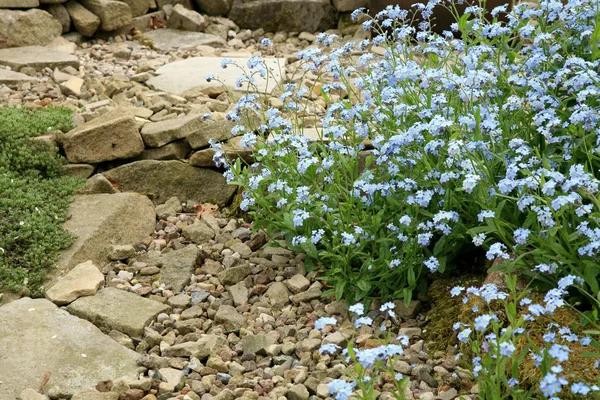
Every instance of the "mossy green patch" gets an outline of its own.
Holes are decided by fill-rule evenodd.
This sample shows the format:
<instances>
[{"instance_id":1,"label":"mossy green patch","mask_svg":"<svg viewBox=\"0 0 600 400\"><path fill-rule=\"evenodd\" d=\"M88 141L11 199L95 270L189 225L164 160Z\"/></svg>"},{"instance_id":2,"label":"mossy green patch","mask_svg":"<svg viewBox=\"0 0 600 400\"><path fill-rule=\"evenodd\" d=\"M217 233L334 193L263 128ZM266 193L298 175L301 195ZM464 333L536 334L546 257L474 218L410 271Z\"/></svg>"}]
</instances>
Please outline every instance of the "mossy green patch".
<instances>
[{"instance_id":1,"label":"mossy green patch","mask_svg":"<svg viewBox=\"0 0 600 400\"><path fill-rule=\"evenodd\" d=\"M70 201L80 184L79 180L63 175L64 158L59 154L57 145L51 140L35 139L39 136L69 131L73 124L72 110L64 108L46 108L38 110L30 110L7 107L1 107L0 112L0 289L23 290L28 294L38 296L43 294L43 282L45 271L54 266L60 251L72 243L72 236L62 229L62 223L66 220Z\"/></svg>"}]
</instances>

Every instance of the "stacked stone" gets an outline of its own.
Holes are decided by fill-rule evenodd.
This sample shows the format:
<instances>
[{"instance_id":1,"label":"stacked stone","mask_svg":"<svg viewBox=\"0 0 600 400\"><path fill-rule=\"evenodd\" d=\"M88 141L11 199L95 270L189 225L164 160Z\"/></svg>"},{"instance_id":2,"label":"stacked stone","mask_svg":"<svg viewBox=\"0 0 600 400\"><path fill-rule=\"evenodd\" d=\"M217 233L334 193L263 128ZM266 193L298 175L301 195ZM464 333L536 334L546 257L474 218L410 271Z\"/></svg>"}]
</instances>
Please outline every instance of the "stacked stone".
<instances>
[{"instance_id":1,"label":"stacked stone","mask_svg":"<svg viewBox=\"0 0 600 400\"><path fill-rule=\"evenodd\" d=\"M355 9L367 5L369 0L293 0L193 0L156 0L0 0L0 48L36 45L46 45L62 34L77 32L85 37L113 35L129 33L135 28L142 32L148 30L167 26L175 29L202 31L208 26L205 16L227 17L241 28L257 29L261 28L266 31L309 32L323 31L343 25L348 19L349 13Z\"/></svg>"}]
</instances>

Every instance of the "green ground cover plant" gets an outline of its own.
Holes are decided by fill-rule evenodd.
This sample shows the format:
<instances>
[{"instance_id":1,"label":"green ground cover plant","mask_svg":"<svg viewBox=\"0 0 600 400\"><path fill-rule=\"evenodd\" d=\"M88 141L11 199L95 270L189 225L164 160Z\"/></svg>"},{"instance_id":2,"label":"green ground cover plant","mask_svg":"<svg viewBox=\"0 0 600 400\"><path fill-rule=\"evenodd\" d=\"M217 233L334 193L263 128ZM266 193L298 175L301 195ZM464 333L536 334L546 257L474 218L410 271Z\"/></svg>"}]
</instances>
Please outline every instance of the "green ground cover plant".
<instances>
[{"instance_id":1,"label":"green ground cover plant","mask_svg":"<svg viewBox=\"0 0 600 400\"><path fill-rule=\"evenodd\" d=\"M9 107L0 107L0 289L23 290L28 294L37 295L43 294L43 281L45 272L54 266L60 251L72 243L72 236L62 229L62 223L66 220L70 201L80 184L79 180L63 174L64 158L59 155L57 145L51 141L36 139L37 137L71 129L73 125L73 112L67 108L49 107L37 110L31 110Z\"/></svg>"}]
</instances>

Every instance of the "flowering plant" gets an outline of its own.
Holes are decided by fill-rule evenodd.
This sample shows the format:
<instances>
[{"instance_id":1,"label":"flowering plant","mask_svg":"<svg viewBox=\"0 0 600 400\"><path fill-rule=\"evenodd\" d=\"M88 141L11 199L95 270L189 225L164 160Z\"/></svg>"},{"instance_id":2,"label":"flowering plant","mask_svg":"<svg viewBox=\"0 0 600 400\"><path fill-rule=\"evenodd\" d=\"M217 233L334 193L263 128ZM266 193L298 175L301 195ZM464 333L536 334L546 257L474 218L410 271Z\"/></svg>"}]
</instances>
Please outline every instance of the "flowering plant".
<instances>
[{"instance_id":1,"label":"flowering plant","mask_svg":"<svg viewBox=\"0 0 600 400\"><path fill-rule=\"evenodd\" d=\"M300 51L298 65L305 75L283 87L281 110L263 105L260 94L252 93L253 76L269 77L269 71L259 59L253 59L245 76L249 88L227 117L240 123L232 132L242 136L242 144L256 149L256 163L249 168L224 156L218 144L215 160L227 166L226 178L245 189L241 208L250 211L256 227L266 229L272 237L283 236L287 247L306 253L308 266L314 262L324 269L327 281L335 287L336 296L351 301L372 297L412 299L414 289L422 289L428 275L455 265L457 258L481 245L488 260L503 259L500 267L534 276L548 289L566 275L575 275L583 280L579 297L589 302L600 295L596 257L600 248L599 195L600 107L599 60L600 18L597 0L542 1L536 6L497 7L488 15L480 5L468 6L460 16L453 2L435 0L417 5L410 11L391 6L363 24L365 29L380 32L371 40L348 42L334 48L337 37L324 33L317 37L324 48ZM433 33L432 8L447 7L455 14L452 32ZM317 126L316 139L305 134L311 125ZM414 28L416 13L421 22Z\"/></svg>"},{"instance_id":2,"label":"flowering plant","mask_svg":"<svg viewBox=\"0 0 600 400\"><path fill-rule=\"evenodd\" d=\"M501 291L494 284L486 284L479 288L472 287L466 288L458 286L452 289L451 296L458 296L464 293L463 303L475 303L472 310L476 316L468 323L457 322L454 327L458 332L458 340L466 345L472 354L473 373L478 383L480 396L486 399L517 399L546 398L557 399L566 392L576 395L593 396L600 399L600 389L595 382L585 383L566 364L575 350L584 355L585 348L593 342L589 336L580 337L568 327L555 322L553 318L556 311L565 305L564 297L569 287L581 285L583 279L573 276L566 276L559 281L558 287L547 292L542 302L535 302L527 296L527 292L517 292L517 277L507 277L508 292ZM526 359L530 359L534 367L538 369L539 381L534 384L523 379L523 365L528 363ZM537 333L532 324L544 321L545 331L540 332L541 341L537 342L533 336ZM598 369L598 359L593 368Z\"/></svg>"}]
</instances>

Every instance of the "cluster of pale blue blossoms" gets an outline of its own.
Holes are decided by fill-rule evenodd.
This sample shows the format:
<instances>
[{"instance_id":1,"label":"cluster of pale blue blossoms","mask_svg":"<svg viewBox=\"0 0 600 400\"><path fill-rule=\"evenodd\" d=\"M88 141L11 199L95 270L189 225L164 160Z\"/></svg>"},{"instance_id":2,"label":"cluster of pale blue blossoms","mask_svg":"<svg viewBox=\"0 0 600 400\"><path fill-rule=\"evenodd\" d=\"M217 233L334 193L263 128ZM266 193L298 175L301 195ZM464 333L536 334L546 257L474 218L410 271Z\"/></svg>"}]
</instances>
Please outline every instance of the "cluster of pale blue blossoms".
<instances>
[{"instance_id":1,"label":"cluster of pale blue blossoms","mask_svg":"<svg viewBox=\"0 0 600 400\"><path fill-rule=\"evenodd\" d=\"M560 307L565 305L563 298L570 286L581 283L583 279L573 276L566 276L560 280L557 288L550 290L545 296L543 304L537 304L527 297L520 298L519 305L525 311L523 315L524 325L516 327L510 326L504 327L499 330L492 329L494 321L500 324L498 316L492 312L477 315L470 324L458 322L453 325L454 331L460 331L457 336L459 341L466 344L476 342L484 354L488 354L495 358L503 357L508 359L517 358L515 343L528 333L526 322L530 322L541 316L550 316ZM568 361L571 350L567 344L577 342L582 346L589 346L593 340L588 336L580 338L567 327L551 322L543 336L544 347L537 349L530 349L529 354L535 366L539 368L545 358L549 358L552 364L550 371L543 376L539 384L539 390L546 398L557 400L559 395L564 389L569 387L569 382L566 376L562 375L563 370L561 363ZM462 299L463 303L468 303L470 297L481 298L488 305L493 302L507 300L509 294L499 290L495 284L485 284L479 288L456 286L451 291L452 298L464 294ZM570 387L570 393L585 395L593 391L600 391L599 386L582 382L573 382ZM481 356L477 355L472 360L474 376L489 374L495 371L487 371ZM519 383L518 377L513 376L508 380L509 388L518 387ZM477 313L481 310L475 305L472 312ZM595 368L599 368L600 360L596 362ZM503 360L497 359L494 366Z\"/></svg>"},{"instance_id":2,"label":"cluster of pale blue blossoms","mask_svg":"<svg viewBox=\"0 0 600 400\"><path fill-rule=\"evenodd\" d=\"M256 148L258 163L244 172L226 158L220 144L214 143L216 164L227 166L226 178L245 187L240 208L264 215L290 216L293 223L281 230L293 248L303 251L325 248L349 253L353 247L370 255L355 272L370 277L374 288L389 283L389 293L399 286L412 288L429 272L443 271L453 249L435 244L458 242L470 228L489 227L471 234L474 246L484 246L487 259L513 260L531 248L544 246L561 229L580 258L594 259L600 250L600 228L597 220L599 184L592 171L600 155L600 58L592 62L572 53L585 46L594 31L596 10L593 0L572 0L565 4L556 0L542 0L537 8L519 4L509 13L500 6L491 15L504 15L506 23L484 21L481 7L468 7L466 12L473 17L468 40L454 38L453 32L431 33L427 21L410 27L411 12L392 6L364 24L366 30L378 25L392 30L392 43L383 35L334 47L335 35L320 33L317 39L325 48L310 48L298 53L304 71L327 75L334 80L321 86L324 93L349 92L354 100L332 101L320 121L326 142L319 143L300 134L301 129L294 121L313 90L299 83L284 84L281 110L262 107L258 93L245 92L226 118L240 123L231 132L242 137L242 145ZM558 253L547 245L530 267L557 280L580 267L578 259L556 260ZM374 148L371 168L358 173L340 168L342 160L355 159L364 148L365 139L370 139ZM516 32L524 41L518 53L509 55L504 47L486 43ZM247 71L238 83L252 86L253 77L270 73L257 56L247 63ZM424 5L414 5L425 18L443 1L433 0ZM383 208L386 214L378 226L366 217ZM372 44L386 47L383 58L367 52ZM413 55L449 61L422 64ZM349 206L349 214L340 213L340 195ZM349 61L356 51L364 52L356 64ZM553 32L539 29L557 23ZM504 201L506 213L494 208ZM249 127L249 120L264 121ZM224 58L223 68L234 62ZM267 38L261 45L271 46ZM385 237L385 243L374 239Z\"/></svg>"},{"instance_id":3,"label":"cluster of pale blue blossoms","mask_svg":"<svg viewBox=\"0 0 600 400\"><path fill-rule=\"evenodd\" d=\"M348 353L348 349L343 349L339 346L334 344L323 344L318 351L322 354L331 354L329 355L341 354L346 364L354 361L358 362L363 369L372 371L374 375L368 375L364 378L368 380L375 379L382 370L377 368L378 363L384 363L397 357L402 355L404 351L403 349L409 345L409 338L405 335L401 335L395 338L396 343L392 343L368 349L353 349L355 360L352 360ZM357 381L350 379L336 379L328 384L328 388L331 395L337 400L347 400L353 393L356 389ZM357 303L349 308L348 310L356 316L354 323L355 328L359 328L363 326L372 326L374 321L371 317L365 316L365 309L363 304ZM379 311L384 319L393 318L397 315L394 313L395 305L391 302L387 302L380 307ZM315 321L315 329L322 331L327 326L336 326L337 320L332 317L323 317ZM404 377L401 373L397 373L393 376L397 381L401 381ZM386 330L385 325L381 324L380 330Z\"/></svg>"}]
</instances>

